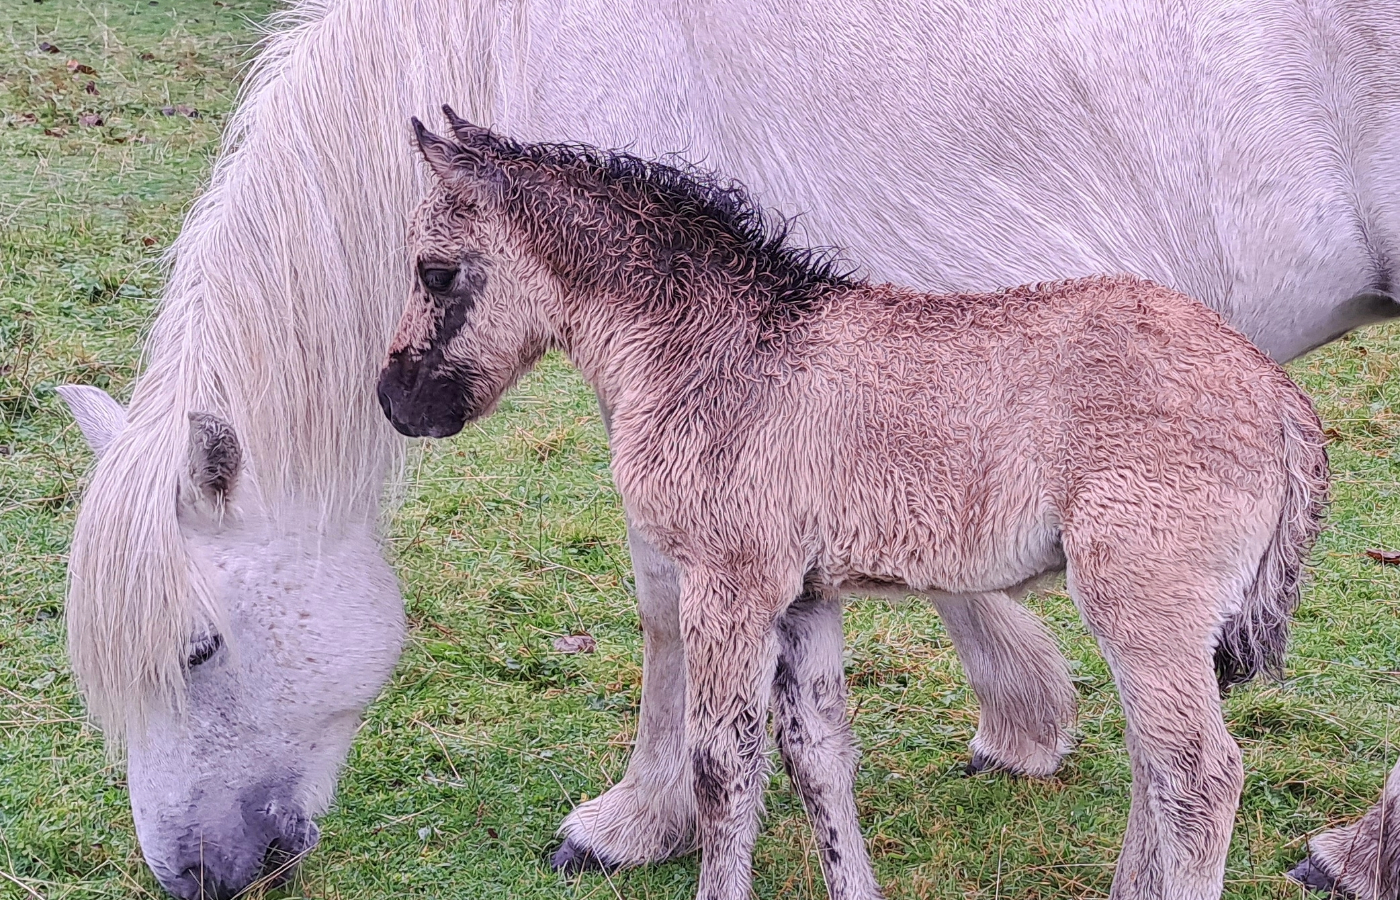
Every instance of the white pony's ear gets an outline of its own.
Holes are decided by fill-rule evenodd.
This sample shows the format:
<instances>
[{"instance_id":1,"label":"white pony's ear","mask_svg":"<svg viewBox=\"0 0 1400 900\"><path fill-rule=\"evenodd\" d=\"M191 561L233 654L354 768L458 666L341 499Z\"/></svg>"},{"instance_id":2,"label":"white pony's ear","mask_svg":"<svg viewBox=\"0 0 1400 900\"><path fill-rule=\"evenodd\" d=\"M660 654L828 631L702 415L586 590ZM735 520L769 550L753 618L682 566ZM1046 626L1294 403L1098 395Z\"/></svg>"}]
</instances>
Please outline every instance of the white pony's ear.
<instances>
[{"instance_id":1,"label":"white pony's ear","mask_svg":"<svg viewBox=\"0 0 1400 900\"><path fill-rule=\"evenodd\" d=\"M211 413L191 412L189 416L190 425L189 468L190 483L194 490L193 501L195 505L213 512L221 512L234 486L241 468L241 449L233 428L229 423Z\"/></svg>"},{"instance_id":2,"label":"white pony's ear","mask_svg":"<svg viewBox=\"0 0 1400 900\"><path fill-rule=\"evenodd\" d=\"M124 408L107 393L96 387L85 385L60 385L55 390L70 410L95 455L101 457L110 443L125 426L126 414Z\"/></svg>"}]
</instances>

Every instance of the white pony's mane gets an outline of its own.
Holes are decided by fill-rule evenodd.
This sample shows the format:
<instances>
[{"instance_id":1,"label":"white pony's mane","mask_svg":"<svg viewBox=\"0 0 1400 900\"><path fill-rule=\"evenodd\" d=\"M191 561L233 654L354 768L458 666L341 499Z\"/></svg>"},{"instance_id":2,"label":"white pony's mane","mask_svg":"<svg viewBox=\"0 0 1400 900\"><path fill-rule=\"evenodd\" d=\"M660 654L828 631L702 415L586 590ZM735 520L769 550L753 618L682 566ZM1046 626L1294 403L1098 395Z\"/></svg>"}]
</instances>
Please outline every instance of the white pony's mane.
<instances>
[{"instance_id":1,"label":"white pony's mane","mask_svg":"<svg viewBox=\"0 0 1400 900\"><path fill-rule=\"evenodd\" d=\"M177 491L188 470L189 411L213 412L231 422L242 445L244 465L235 501L271 529L291 523L324 531L375 523L387 478L400 463L402 444L379 411L373 388L386 343L402 307L409 274L403 247L403 222L424 188L407 129L408 115L429 116L445 101L482 123L494 119L497 91L495 4L484 0L438 0L439 11L379 0L308 0L278 15L243 88L208 189L195 205L170 253L171 274L130 405L127 427L100 458L77 520L70 559L67 613L71 662L91 713L117 744L156 708L181 702L186 646L195 629L223 619L213 592L193 575L177 519Z\"/></svg>"}]
</instances>

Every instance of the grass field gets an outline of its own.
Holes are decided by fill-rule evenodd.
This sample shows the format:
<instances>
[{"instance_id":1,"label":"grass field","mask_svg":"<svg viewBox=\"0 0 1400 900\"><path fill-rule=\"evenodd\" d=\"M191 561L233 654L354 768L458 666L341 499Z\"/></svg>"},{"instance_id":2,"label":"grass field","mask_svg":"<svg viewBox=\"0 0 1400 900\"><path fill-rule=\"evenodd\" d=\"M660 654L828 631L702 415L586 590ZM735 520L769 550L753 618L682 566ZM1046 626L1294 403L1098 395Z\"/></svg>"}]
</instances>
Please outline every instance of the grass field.
<instances>
[{"instance_id":1,"label":"grass field","mask_svg":"<svg viewBox=\"0 0 1400 900\"><path fill-rule=\"evenodd\" d=\"M51 387L78 380L127 396L162 281L158 259L202 185L268 1L0 0L0 677L0 898L156 897L161 894L139 858L121 770L106 761L99 735L84 723L65 660L61 609L67 544L90 455ZM358 736L321 844L284 896L316 898L445 897L688 897L695 889L695 859L612 876L558 877L544 864L554 828L573 803L601 792L624 772L640 689L640 645L618 501L608 478L606 445L591 394L566 366L552 359L488 423L425 449L389 545L407 595L413 636L395 679ZM976 706L936 616L916 604L854 603L849 614L849 671L857 732L865 749L857 798L880 878L892 898L1063 897L1106 894L1126 815L1129 777L1120 710L1106 669L1065 597L1033 600L1067 648L1081 693L1083 742L1054 781L961 776ZM1400 328L1387 326L1341 341L1292 368L1318 403L1331 435L1336 499L1298 619L1286 683L1239 690L1226 704L1228 722L1244 748L1248 776L1229 861L1227 896L1255 898L1299 895L1280 874L1301 856L1308 835L1359 814L1374 798L1400 743L1391 712L1400 696L1399 572L1364 558L1366 548L1400 548ZM775 775L756 861L758 896L823 896L811 833L789 783ZM597 637L597 654L565 657L551 652L552 637L579 629Z\"/></svg>"}]
</instances>

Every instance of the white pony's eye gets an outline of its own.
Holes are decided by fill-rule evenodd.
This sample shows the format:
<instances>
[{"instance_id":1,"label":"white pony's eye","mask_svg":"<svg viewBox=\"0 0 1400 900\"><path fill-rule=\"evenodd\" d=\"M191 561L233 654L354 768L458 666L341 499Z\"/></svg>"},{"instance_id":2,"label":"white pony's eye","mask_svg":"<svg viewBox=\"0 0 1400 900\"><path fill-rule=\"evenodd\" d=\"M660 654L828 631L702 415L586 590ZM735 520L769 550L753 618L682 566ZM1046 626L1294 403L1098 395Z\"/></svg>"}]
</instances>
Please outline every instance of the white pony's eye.
<instances>
[{"instance_id":1,"label":"white pony's eye","mask_svg":"<svg viewBox=\"0 0 1400 900\"><path fill-rule=\"evenodd\" d=\"M186 668L192 668L198 666L212 658L222 646L222 636L215 633L200 637L194 642L192 650L186 662Z\"/></svg>"}]
</instances>

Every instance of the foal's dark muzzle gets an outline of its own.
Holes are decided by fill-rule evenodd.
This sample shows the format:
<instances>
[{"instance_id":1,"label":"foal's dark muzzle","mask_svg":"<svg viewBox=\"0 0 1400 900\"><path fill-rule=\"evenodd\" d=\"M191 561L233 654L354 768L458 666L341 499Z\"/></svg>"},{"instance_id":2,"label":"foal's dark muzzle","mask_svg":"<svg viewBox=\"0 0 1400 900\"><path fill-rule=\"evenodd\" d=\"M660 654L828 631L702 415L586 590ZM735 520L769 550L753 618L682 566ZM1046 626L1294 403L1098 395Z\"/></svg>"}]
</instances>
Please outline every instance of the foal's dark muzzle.
<instances>
[{"instance_id":1,"label":"foal's dark muzzle","mask_svg":"<svg viewBox=\"0 0 1400 900\"><path fill-rule=\"evenodd\" d=\"M429 374L419 358L413 358L405 354L396 354L390 358L380 375L377 392L381 407L389 420L400 433L412 437L450 438L461 430L468 418L466 404L461 387L450 380Z\"/></svg>"}]
</instances>

